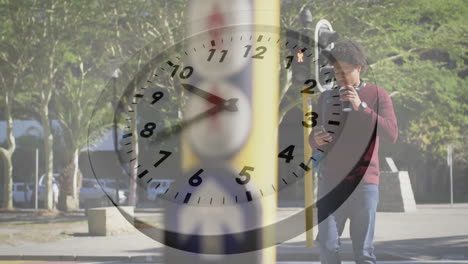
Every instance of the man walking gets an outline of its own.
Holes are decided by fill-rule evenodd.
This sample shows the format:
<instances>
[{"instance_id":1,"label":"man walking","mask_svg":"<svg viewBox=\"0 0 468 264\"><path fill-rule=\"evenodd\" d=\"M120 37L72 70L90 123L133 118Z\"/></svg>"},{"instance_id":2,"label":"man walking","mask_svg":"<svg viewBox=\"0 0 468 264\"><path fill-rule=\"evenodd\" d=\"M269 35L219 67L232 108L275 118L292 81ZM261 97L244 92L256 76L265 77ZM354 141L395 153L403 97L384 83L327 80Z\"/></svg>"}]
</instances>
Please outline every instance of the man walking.
<instances>
[{"instance_id":1,"label":"man walking","mask_svg":"<svg viewBox=\"0 0 468 264\"><path fill-rule=\"evenodd\" d=\"M329 61L334 67L335 75L338 85L322 94L315 109L319 116L317 127L324 126L320 131L312 131L309 137L309 141L315 153L322 153L323 157L319 162L319 173L320 177L318 210L319 230L317 241L320 246L322 263L341 263L339 252L340 240L346 221L350 219L350 231L356 263L376 263L373 244L376 211L379 198L378 188L380 171L378 154L380 137L392 142L396 142L398 132L397 123L391 99L384 89L371 84L365 83L361 80L361 73L367 64L364 50L359 43L349 40L336 42L334 47L328 55Z\"/></svg>"}]
</instances>

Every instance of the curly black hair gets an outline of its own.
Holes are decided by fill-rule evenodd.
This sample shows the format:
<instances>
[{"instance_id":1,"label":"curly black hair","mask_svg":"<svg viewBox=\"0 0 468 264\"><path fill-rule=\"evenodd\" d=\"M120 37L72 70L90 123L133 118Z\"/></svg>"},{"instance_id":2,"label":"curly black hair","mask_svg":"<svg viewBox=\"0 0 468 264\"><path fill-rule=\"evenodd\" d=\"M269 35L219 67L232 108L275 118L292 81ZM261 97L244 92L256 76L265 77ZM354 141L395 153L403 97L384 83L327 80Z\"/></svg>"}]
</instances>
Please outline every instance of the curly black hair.
<instances>
[{"instance_id":1,"label":"curly black hair","mask_svg":"<svg viewBox=\"0 0 468 264\"><path fill-rule=\"evenodd\" d=\"M326 56L331 64L337 63L335 62L340 61L346 62L355 66L360 65L364 70L367 64L367 60L363 46L359 43L355 41L351 40L341 40L334 43L334 47L331 51L326 54Z\"/></svg>"}]
</instances>

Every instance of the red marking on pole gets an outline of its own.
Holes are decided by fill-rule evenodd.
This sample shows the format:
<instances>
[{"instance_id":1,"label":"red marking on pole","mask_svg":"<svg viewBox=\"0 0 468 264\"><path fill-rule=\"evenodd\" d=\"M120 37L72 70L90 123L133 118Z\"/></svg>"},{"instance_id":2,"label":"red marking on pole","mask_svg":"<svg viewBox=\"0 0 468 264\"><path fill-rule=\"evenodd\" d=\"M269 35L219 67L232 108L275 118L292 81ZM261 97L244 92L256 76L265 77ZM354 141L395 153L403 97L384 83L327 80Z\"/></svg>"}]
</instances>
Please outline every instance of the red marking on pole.
<instances>
[{"instance_id":1,"label":"red marking on pole","mask_svg":"<svg viewBox=\"0 0 468 264\"><path fill-rule=\"evenodd\" d=\"M215 3L212 10L210 15L209 15L207 20L208 26L208 28L214 28L208 31L211 37L215 40L215 44L222 47L223 46L220 40L220 35L221 37L223 29L218 28L225 25L224 16L220 10L219 5L218 3Z\"/></svg>"}]
</instances>

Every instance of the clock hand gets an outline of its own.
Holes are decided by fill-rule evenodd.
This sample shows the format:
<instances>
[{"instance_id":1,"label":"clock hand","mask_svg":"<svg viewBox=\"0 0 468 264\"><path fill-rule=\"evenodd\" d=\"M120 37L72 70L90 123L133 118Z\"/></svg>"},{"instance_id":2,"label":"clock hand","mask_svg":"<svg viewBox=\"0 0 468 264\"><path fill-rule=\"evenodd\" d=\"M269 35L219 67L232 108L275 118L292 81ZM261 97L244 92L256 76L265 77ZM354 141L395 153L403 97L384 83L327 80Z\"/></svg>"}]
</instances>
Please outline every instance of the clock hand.
<instances>
[{"instance_id":1,"label":"clock hand","mask_svg":"<svg viewBox=\"0 0 468 264\"><path fill-rule=\"evenodd\" d=\"M199 88L189 84L182 84L183 87L189 92L201 97L211 103L216 105L219 104L225 104L226 102L226 100L218 96L211 93L205 91Z\"/></svg>"},{"instance_id":2,"label":"clock hand","mask_svg":"<svg viewBox=\"0 0 468 264\"><path fill-rule=\"evenodd\" d=\"M163 130L156 133L155 138L156 138L155 143L158 143L177 133L199 121L211 116L215 115L225 110L229 112L234 112L238 111L237 104L238 98L232 98L228 100L224 100L224 104L217 104L213 107L206 111L197 115L189 120L184 120L168 128Z\"/></svg>"}]
</instances>

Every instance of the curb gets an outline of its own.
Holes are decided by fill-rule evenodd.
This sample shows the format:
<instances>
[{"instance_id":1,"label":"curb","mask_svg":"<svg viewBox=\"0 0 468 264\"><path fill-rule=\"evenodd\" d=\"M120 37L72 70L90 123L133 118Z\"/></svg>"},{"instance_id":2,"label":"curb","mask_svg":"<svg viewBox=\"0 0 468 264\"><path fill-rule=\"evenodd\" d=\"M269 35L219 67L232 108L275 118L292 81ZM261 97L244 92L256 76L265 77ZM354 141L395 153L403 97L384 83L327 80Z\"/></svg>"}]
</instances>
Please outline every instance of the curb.
<instances>
[{"instance_id":1,"label":"curb","mask_svg":"<svg viewBox=\"0 0 468 264\"><path fill-rule=\"evenodd\" d=\"M128 263L162 263L165 258L161 255L150 255L128 256L89 256L61 255L0 255L0 260L27 260L50 261L66 261L75 262L82 261L97 262L112 261ZM277 253L277 261L287 262L288 261L319 261L320 259L319 253L315 252L293 252L289 253ZM414 261L414 258L408 258L384 252L376 253L377 259L380 261ZM342 261L354 261L353 253L349 252L341 252Z\"/></svg>"},{"instance_id":2,"label":"curb","mask_svg":"<svg viewBox=\"0 0 468 264\"><path fill-rule=\"evenodd\" d=\"M158 255L131 256L90 256L58 255L0 255L0 261L6 261L11 260L18 261L22 260L37 261L57 261L80 262L84 261L93 262L103 262L108 261L128 263L160 263L163 261L163 257Z\"/></svg>"}]
</instances>

